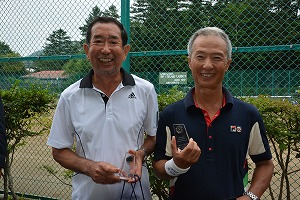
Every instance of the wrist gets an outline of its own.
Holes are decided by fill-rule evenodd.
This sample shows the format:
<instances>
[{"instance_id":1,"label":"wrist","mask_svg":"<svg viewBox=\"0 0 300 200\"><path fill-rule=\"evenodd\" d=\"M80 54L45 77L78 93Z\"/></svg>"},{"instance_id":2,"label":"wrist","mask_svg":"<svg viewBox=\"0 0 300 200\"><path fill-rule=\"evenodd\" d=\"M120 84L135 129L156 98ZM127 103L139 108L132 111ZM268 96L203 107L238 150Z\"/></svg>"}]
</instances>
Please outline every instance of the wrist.
<instances>
[{"instance_id":1,"label":"wrist","mask_svg":"<svg viewBox=\"0 0 300 200\"><path fill-rule=\"evenodd\" d=\"M190 167L183 169L184 168L179 168L175 163L173 159L173 158L169 160L165 163L165 170L168 175L173 176L178 176L187 172L190 168Z\"/></svg>"},{"instance_id":2,"label":"wrist","mask_svg":"<svg viewBox=\"0 0 300 200\"><path fill-rule=\"evenodd\" d=\"M140 148L135 151L143 151L143 161L145 161L148 155L148 154L145 148Z\"/></svg>"},{"instance_id":3,"label":"wrist","mask_svg":"<svg viewBox=\"0 0 300 200\"><path fill-rule=\"evenodd\" d=\"M247 191L242 194L246 196L247 196L252 200L260 200L260 198L253 193L249 191Z\"/></svg>"}]
</instances>

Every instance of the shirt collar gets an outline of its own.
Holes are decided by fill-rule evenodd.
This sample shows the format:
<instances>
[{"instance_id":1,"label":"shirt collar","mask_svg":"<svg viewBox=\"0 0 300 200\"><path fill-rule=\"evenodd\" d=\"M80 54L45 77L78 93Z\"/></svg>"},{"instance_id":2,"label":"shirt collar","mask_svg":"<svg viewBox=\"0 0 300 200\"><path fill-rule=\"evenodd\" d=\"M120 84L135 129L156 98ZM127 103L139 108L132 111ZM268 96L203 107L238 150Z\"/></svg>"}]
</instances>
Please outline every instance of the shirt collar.
<instances>
[{"instance_id":1,"label":"shirt collar","mask_svg":"<svg viewBox=\"0 0 300 200\"><path fill-rule=\"evenodd\" d=\"M92 79L93 73L94 75L94 71L92 68L85 77L81 80L79 88L93 88ZM120 68L120 70L122 74L123 78L122 83L125 87L127 85L134 86L135 84L135 82L133 76L127 72L122 68Z\"/></svg>"},{"instance_id":2,"label":"shirt collar","mask_svg":"<svg viewBox=\"0 0 300 200\"><path fill-rule=\"evenodd\" d=\"M192 108L196 108L193 97L193 92L195 88L193 88L195 87L191 88L184 99L184 103L187 110ZM222 87L223 95L224 93L226 105L224 107L228 106L232 107L233 105L233 97L229 91L224 87Z\"/></svg>"}]
</instances>

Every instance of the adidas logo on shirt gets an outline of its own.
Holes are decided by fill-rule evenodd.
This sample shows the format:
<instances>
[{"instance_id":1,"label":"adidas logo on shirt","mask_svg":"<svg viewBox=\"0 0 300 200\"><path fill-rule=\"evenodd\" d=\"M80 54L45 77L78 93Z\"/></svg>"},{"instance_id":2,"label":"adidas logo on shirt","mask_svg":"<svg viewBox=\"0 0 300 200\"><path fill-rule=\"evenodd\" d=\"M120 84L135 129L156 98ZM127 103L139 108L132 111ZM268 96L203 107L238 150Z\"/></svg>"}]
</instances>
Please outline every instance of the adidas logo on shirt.
<instances>
[{"instance_id":1,"label":"adidas logo on shirt","mask_svg":"<svg viewBox=\"0 0 300 200\"><path fill-rule=\"evenodd\" d=\"M133 91L128 97L128 98L133 99L137 99Z\"/></svg>"}]
</instances>

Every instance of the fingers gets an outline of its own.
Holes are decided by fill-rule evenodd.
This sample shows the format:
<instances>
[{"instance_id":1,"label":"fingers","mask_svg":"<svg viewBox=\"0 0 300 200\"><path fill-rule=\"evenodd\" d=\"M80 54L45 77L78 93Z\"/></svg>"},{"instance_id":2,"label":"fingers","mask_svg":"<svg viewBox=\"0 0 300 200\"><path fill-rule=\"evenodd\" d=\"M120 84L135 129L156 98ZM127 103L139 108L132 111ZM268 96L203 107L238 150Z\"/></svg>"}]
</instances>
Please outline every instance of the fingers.
<instances>
[{"instance_id":1,"label":"fingers","mask_svg":"<svg viewBox=\"0 0 300 200\"><path fill-rule=\"evenodd\" d=\"M128 153L131 154L135 155L136 157L137 151L135 150L129 150Z\"/></svg>"},{"instance_id":2,"label":"fingers","mask_svg":"<svg viewBox=\"0 0 300 200\"><path fill-rule=\"evenodd\" d=\"M134 171L133 175L138 175L136 176L141 177L142 173L142 167L144 159L144 152L142 151L129 150L128 152L131 154L135 155L136 163L135 161ZM135 180L134 178L129 181L131 182L135 182L138 180Z\"/></svg>"},{"instance_id":3,"label":"fingers","mask_svg":"<svg viewBox=\"0 0 300 200\"><path fill-rule=\"evenodd\" d=\"M95 163L91 170L92 170L91 177L92 178L94 182L104 184L112 184L120 181L120 178L116 174L120 172L120 169L108 163L102 162L95 162Z\"/></svg>"},{"instance_id":4,"label":"fingers","mask_svg":"<svg viewBox=\"0 0 300 200\"><path fill-rule=\"evenodd\" d=\"M195 141L191 138L190 139L189 144L188 144L184 150L183 150L185 155L188 154L189 162L193 163L193 164L197 162L201 154L201 150L200 148Z\"/></svg>"},{"instance_id":5,"label":"fingers","mask_svg":"<svg viewBox=\"0 0 300 200\"><path fill-rule=\"evenodd\" d=\"M201 150L200 148L195 141L191 138L190 137L188 145L182 150L180 151L177 150L176 146L175 136L174 138L173 136L171 146L172 144L172 149L173 159L176 165L179 167L184 169L189 167L197 162L201 154Z\"/></svg>"},{"instance_id":6,"label":"fingers","mask_svg":"<svg viewBox=\"0 0 300 200\"><path fill-rule=\"evenodd\" d=\"M129 178L128 183L132 183L136 182L140 180L140 176L136 175L134 175L130 180Z\"/></svg>"},{"instance_id":7,"label":"fingers","mask_svg":"<svg viewBox=\"0 0 300 200\"><path fill-rule=\"evenodd\" d=\"M172 152L177 152L178 151L177 147L176 140L175 136L172 136L171 143Z\"/></svg>"}]
</instances>

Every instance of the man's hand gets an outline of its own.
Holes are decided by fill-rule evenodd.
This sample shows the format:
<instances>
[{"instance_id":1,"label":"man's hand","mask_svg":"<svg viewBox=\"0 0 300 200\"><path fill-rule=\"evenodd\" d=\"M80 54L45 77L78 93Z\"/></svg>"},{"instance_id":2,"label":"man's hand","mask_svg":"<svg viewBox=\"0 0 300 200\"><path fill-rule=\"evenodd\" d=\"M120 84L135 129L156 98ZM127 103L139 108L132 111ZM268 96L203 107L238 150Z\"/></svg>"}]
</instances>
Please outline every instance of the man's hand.
<instances>
[{"instance_id":1,"label":"man's hand","mask_svg":"<svg viewBox=\"0 0 300 200\"><path fill-rule=\"evenodd\" d=\"M197 162L201 154L201 150L195 141L191 138L190 137L189 142L187 146L182 150L181 150L177 148L175 136L173 136L172 139L171 143L173 159L175 164L180 168L185 169L189 167Z\"/></svg>"},{"instance_id":2,"label":"man's hand","mask_svg":"<svg viewBox=\"0 0 300 200\"><path fill-rule=\"evenodd\" d=\"M141 178L142 174L142 166L144 159L144 151L140 150L136 151L134 150L129 150L129 153L134 155L136 160L134 161L136 162L135 165L135 175L136 175ZM132 179L131 179L127 182L134 182L138 181L137 177Z\"/></svg>"},{"instance_id":3,"label":"man's hand","mask_svg":"<svg viewBox=\"0 0 300 200\"><path fill-rule=\"evenodd\" d=\"M120 179L118 175L115 175L120 172L120 169L111 164L104 162L92 162L94 163L89 166L90 169L87 175L91 177L95 183L108 184L113 184L117 182L120 182Z\"/></svg>"}]
</instances>

